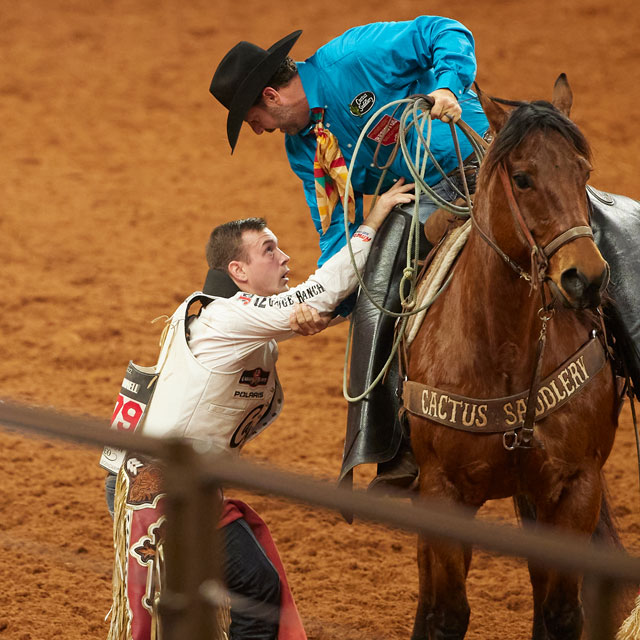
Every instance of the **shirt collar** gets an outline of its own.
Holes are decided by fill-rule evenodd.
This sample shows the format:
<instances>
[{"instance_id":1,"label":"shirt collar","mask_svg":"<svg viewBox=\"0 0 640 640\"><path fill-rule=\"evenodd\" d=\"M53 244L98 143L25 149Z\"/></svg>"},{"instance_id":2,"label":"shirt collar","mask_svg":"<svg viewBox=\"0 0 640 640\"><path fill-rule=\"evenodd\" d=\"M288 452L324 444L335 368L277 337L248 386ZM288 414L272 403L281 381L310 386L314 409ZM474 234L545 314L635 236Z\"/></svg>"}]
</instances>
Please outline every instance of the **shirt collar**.
<instances>
[{"instance_id":1,"label":"shirt collar","mask_svg":"<svg viewBox=\"0 0 640 640\"><path fill-rule=\"evenodd\" d=\"M296 62L296 64L303 88L310 110L316 108L327 108L322 94L322 89L319 83L318 76L312 63L307 62ZM298 135L307 135L314 129L314 123L311 121L307 127L300 131Z\"/></svg>"}]
</instances>

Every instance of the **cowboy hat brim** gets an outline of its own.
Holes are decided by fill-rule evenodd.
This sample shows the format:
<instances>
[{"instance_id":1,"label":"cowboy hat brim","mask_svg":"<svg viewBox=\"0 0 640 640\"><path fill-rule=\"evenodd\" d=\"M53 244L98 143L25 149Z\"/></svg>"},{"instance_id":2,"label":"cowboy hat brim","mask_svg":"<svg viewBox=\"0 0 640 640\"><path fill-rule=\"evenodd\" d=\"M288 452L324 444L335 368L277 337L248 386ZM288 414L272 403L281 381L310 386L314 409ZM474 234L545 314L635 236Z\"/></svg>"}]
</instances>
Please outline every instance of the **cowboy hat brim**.
<instances>
[{"instance_id":1,"label":"cowboy hat brim","mask_svg":"<svg viewBox=\"0 0 640 640\"><path fill-rule=\"evenodd\" d=\"M229 107L227 122L227 136L233 154L245 116L277 69L287 56L289 52L303 31L297 30L281 39L266 51L270 54L250 71L239 86Z\"/></svg>"}]
</instances>

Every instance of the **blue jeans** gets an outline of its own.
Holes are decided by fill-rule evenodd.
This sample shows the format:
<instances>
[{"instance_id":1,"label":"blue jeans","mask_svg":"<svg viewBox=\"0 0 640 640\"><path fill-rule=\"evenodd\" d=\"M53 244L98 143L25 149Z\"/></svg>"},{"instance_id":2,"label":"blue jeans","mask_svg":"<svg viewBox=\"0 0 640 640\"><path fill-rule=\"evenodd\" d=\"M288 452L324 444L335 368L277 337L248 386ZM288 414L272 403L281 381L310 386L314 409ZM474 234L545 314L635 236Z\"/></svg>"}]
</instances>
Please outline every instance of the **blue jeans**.
<instances>
[{"instance_id":1,"label":"blue jeans","mask_svg":"<svg viewBox=\"0 0 640 640\"><path fill-rule=\"evenodd\" d=\"M439 196L448 202L452 202L460 196L457 190L452 186L451 182L456 186L461 193L465 193L459 177L450 177L448 180L444 178L432 188ZM423 193L420 197L419 202L419 219L422 224L439 208L439 205L433 202L428 195ZM396 208L413 215L414 207L414 203L400 204ZM468 185L471 192L475 189L475 176L471 181L467 175Z\"/></svg>"},{"instance_id":2,"label":"blue jeans","mask_svg":"<svg viewBox=\"0 0 640 640\"><path fill-rule=\"evenodd\" d=\"M112 519L114 515L114 504L115 492L117 476L114 474L109 472L105 479L105 495L108 509Z\"/></svg>"},{"instance_id":3,"label":"blue jeans","mask_svg":"<svg viewBox=\"0 0 640 640\"><path fill-rule=\"evenodd\" d=\"M223 567L225 583L230 593L241 597L244 601L231 608L230 640L277 640L280 597L280 579L277 571L256 539L248 524L242 518L232 522L221 529L224 543L224 556ZM114 496L117 476L109 473L105 480L105 492L108 509L112 517L114 512Z\"/></svg>"}]
</instances>

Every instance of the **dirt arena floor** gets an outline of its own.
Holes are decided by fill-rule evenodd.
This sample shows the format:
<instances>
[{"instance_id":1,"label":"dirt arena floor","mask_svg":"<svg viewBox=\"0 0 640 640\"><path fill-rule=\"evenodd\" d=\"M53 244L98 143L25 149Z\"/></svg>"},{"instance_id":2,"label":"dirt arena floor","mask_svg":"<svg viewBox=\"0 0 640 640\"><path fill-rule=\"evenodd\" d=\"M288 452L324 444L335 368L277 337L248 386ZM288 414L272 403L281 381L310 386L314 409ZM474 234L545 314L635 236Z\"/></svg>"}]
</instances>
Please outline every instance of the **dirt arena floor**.
<instances>
[{"instance_id":1,"label":"dirt arena floor","mask_svg":"<svg viewBox=\"0 0 640 640\"><path fill-rule=\"evenodd\" d=\"M489 93L515 99L548 98L557 74L566 71L575 94L573 116L592 143L595 157L594 187L640 198L637 124L640 100L638 0L478 0L367 2L342 4L185 0L5 0L0 10L0 215L2 334L0 341L0 395L29 403L109 418L129 358L145 366L155 362L159 329L149 321L172 310L188 293L201 287L206 270L203 248L212 226L232 218L264 214L293 260L292 281L299 282L315 267L317 241L297 179L289 170L280 133L258 137L245 130L232 158L225 137L226 113L207 92L211 74L223 54L241 38L267 46L297 28L305 31L292 53L300 60L351 26L373 21L409 19L421 13L445 14L463 21L475 34L479 64L478 81ZM104 502L98 450L2 430L0 448L0 640L100 639L106 637L112 563L111 524ZM414 536L361 522L349 527L338 514L299 507L274 498L242 495L265 517L278 543L311 640L401 640L410 636L417 594ZM279 369L287 399L281 420L245 450L249 458L333 481L339 472L346 414L341 388L345 325L314 337L283 344ZM527 571L521 561L476 551L468 580L472 615L468 638L513 640L529 637L531 602ZM640 553L638 474L632 425L626 408L606 472L623 541L633 553ZM500 501L483 509L480 517L513 524L510 501ZM362 487L372 476L367 468L356 477Z\"/></svg>"}]
</instances>

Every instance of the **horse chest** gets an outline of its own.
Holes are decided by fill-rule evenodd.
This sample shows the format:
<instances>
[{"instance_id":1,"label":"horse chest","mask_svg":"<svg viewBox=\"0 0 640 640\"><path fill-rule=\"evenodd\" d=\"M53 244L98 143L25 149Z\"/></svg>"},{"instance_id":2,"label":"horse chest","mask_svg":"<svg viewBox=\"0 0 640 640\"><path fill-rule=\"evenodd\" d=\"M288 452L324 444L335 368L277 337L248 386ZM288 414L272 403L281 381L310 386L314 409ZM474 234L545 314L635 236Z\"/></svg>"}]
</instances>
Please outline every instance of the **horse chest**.
<instances>
[{"instance_id":1,"label":"horse chest","mask_svg":"<svg viewBox=\"0 0 640 640\"><path fill-rule=\"evenodd\" d=\"M488 346L486 341L479 343L472 339L464 341L454 348L450 347L429 359L426 371L421 378L435 386L454 391L461 394L481 398L497 397L522 391L530 381L531 369L528 357L523 352L523 346L513 341L506 341L493 346ZM417 374L419 380L422 374ZM477 347L482 343L482 348Z\"/></svg>"}]
</instances>

